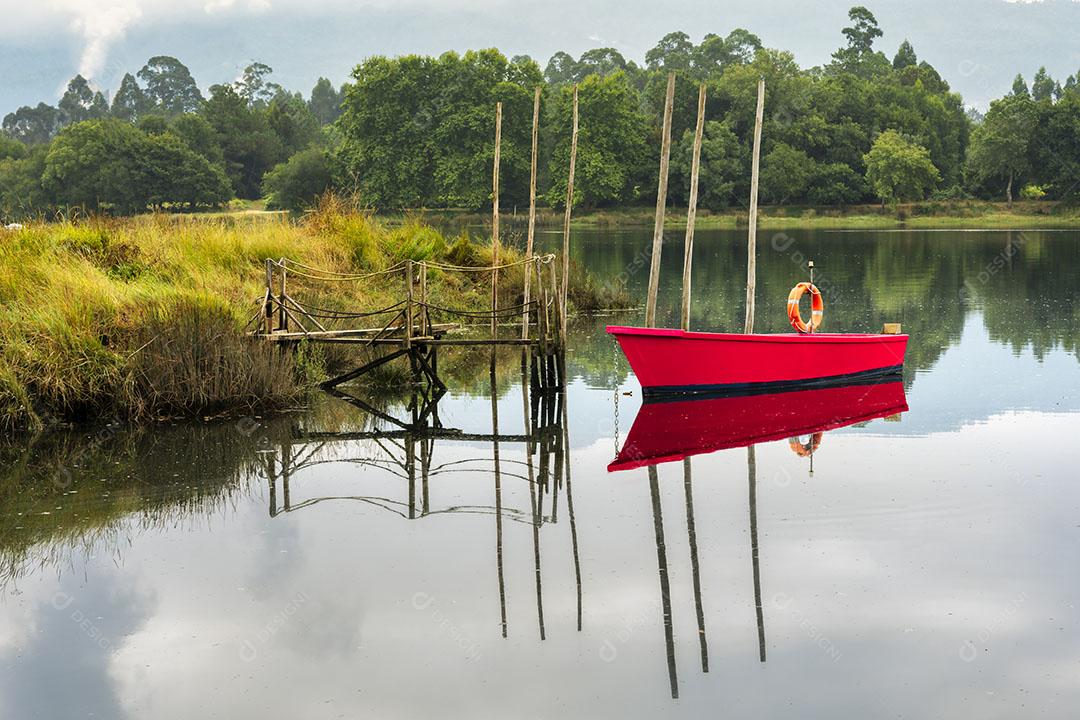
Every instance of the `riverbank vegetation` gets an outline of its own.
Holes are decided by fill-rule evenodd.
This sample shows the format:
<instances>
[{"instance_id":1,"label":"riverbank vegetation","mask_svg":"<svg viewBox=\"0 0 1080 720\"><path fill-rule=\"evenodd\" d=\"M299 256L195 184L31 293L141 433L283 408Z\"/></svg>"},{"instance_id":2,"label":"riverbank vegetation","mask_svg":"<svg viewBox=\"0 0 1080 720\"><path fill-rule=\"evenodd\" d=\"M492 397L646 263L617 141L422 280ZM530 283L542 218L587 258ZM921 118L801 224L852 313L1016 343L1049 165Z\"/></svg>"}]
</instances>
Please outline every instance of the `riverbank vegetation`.
<instances>
[{"instance_id":1,"label":"riverbank vegetation","mask_svg":"<svg viewBox=\"0 0 1080 720\"><path fill-rule=\"evenodd\" d=\"M201 210L222 206L231 198L267 198L271 208L301 209L328 188L359 195L367 206L381 212L420 207L477 210L489 203L495 102L503 102L502 193L504 207L527 205L533 89L542 87L539 184L541 203L556 210L565 200L572 88L579 87L581 121L574 203L583 210L649 206L654 203L665 76L677 74L669 199L676 205L687 202L697 84L708 86L700 201L702 209L737 214L747 196L757 78L766 80L760 199L765 205L834 208L871 203L1012 199L1076 201L1080 193L1080 73L1058 82L1041 69L1030 85L1018 75L1009 95L992 103L984 115L968 108L942 75L903 40L890 59L881 49L884 32L868 9L854 7L830 63L801 69L790 52L767 47L759 37L738 27L724 35L709 33L696 43L682 31L665 35L639 64L611 48L592 48L576 58L559 51L542 67L528 56L507 57L495 49L427 56L371 57L358 64L341 90L322 78L307 99L272 82L272 68L255 62L234 83L212 85L205 95L179 59L153 57L136 75L126 75L111 99L78 75L57 106L24 107L5 116L0 144L0 218L10 222L74 207L119 215L154 209Z\"/></svg>"},{"instance_id":2,"label":"riverbank vegetation","mask_svg":"<svg viewBox=\"0 0 1080 720\"><path fill-rule=\"evenodd\" d=\"M342 355L302 345L293 353L245 337L245 324L256 314L264 289L264 259L285 258L334 272L353 273L385 269L408 258L482 267L491 263L491 244L474 242L466 232L450 239L415 217L388 225L330 196L298 223L278 217L200 219L157 214L128 219L95 219L33 224L4 235L0 247L0 427L6 430L34 428L50 421L108 416L148 418L215 414L245 408L279 407L295 401L341 359ZM289 279L297 294L320 307L340 310L389 306L400 299L401 287L376 279L358 283L309 284L299 275ZM445 274L430 272L429 287L434 304L485 308L490 292L486 273ZM571 302L578 310L618 302L614 292L595 286L579 267L571 273ZM505 293L521 289L510 271L503 272ZM505 263L522 257L508 246L499 255ZM521 300L507 296L506 307Z\"/></svg>"}]
</instances>

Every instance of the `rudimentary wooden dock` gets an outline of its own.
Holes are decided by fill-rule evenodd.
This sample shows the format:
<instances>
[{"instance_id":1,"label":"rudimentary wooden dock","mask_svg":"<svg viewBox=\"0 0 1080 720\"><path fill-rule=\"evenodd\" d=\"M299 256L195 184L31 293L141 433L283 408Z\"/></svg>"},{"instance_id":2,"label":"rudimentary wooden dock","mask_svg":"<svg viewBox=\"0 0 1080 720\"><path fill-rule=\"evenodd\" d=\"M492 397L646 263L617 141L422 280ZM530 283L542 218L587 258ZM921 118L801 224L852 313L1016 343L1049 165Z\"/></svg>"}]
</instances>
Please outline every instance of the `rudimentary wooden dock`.
<instances>
[{"instance_id":1,"label":"rudimentary wooden dock","mask_svg":"<svg viewBox=\"0 0 1080 720\"><path fill-rule=\"evenodd\" d=\"M533 355L531 384L544 390L563 387L563 350L565 342L565 309L554 255L535 255L515 262L489 266L464 266L433 262L405 260L388 269L371 273L349 274L319 269L285 258L265 260L266 287L258 315L261 321L253 334L268 341L288 345L302 342L345 344L377 349L375 358L322 384L329 390L357 378L397 358L408 357L414 376L424 376L435 388L443 385L438 375L438 348L448 346L519 346ZM331 284L376 283L400 289L397 301L381 307L326 308L304 295ZM472 286L481 285L488 279L476 280L476 275L490 275L491 306L480 307L440 305L432 301L428 276L436 273L445 281L449 275L469 275ZM289 285L290 278L301 279L303 284ZM512 273L515 282L506 282Z\"/></svg>"}]
</instances>

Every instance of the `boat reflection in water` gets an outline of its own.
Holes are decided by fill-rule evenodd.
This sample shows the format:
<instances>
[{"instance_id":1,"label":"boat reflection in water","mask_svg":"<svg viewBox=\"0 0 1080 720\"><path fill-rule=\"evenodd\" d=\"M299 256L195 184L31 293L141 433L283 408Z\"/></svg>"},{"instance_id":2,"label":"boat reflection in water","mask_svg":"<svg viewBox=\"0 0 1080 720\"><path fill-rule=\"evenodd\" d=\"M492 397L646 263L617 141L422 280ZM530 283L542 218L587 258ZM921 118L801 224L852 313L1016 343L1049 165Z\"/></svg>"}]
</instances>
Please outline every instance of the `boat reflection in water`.
<instances>
[{"instance_id":1,"label":"boat reflection in water","mask_svg":"<svg viewBox=\"0 0 1080 720\"><path fill-rule=\"evenodd\" d=\"M766 662L765 626L761 591L756 498L756 443L788 439L795 453L810 458L812 475L813 454L821 445L823 432L883 417L895 416L908 410L900 374L888 380L776 393L647 402L640 408L625 443L607 469L612 472L648 467L671 697L679 698L667 558L657 465L680 460L683 464L684 492L693 587L697 619L702 671L708 673L708 649L702 596L692 489L691 456L746 446L747 455L751 557L760 662ZM800 441L804 434L811 438L807 443Z\"/></svg>"}]
</instances>

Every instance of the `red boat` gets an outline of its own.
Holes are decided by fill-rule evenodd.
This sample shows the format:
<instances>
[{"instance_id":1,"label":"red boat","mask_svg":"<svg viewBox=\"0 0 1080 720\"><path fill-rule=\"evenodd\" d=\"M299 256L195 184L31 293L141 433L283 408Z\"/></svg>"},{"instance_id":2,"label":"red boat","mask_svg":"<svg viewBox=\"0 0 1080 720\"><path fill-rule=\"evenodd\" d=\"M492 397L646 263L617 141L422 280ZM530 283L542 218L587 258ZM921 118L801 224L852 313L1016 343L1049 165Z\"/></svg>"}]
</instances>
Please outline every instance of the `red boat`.
<instances>
[{"instance_id":1,"label":"red boat","mask_svg":"<svg viewBox=\"0 0 1080 720\"><path fill-rule=\"evenodd\" d=\"M691 332L674 329L608 326L607 331L616 337L642 387L645 398L687 394L728 395L835 386L857 381L898 375L902 369L908 336L900 334L830 334L826 333L750 334Z\"/></svg>"},{"instance_id":2,"label":"red boat","mask_svg":"<svg viewBox=\"0 0 1080 720\"><path fill-rule=\"evenodd\" d=\"M853 424L908 411L902 382L897 378L891 381L766 394L647 403L641 407L627 438L617 457L608 467L609 471L625 470L683 459L694 455L805 435L814 435L810 449L793 442L793 448L801 454L809 454L820 441L820 433Z\"/></svg>"}]
</instances>

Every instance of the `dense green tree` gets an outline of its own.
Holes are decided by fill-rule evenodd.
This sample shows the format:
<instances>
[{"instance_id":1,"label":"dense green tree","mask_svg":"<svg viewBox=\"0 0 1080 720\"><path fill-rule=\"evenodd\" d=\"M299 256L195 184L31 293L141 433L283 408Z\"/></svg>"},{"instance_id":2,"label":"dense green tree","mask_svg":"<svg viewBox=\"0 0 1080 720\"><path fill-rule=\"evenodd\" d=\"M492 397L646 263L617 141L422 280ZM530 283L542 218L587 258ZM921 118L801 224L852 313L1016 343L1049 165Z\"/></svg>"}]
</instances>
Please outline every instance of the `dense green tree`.
<instances>
[{"instance_id":1,"label":"dense green tree","mask_svg":"<svg viewBox=\"0 0 1080 720\"><path fill-rule=\"evenodd\" d=\"M265 112L268 124L277 136L286 155L290 155L309 146L320 139L320 123L299 93L295 94L280 92L271 101Z\"/></svg>"},{"instance_id":2,"label":"dense green tree","mask_svg":"<svg viewBox=\"0 0 1080 720\"><path fill-rule=\"evenodd\" d=\"M1056 83L1048 74L1045 67L1040 67L1033 79L1031 87L1031 97L1038 102L1051 102L1054 98L1056 87Z\"/></svg>"},{"instance_id":3,"label":"dense green tree","mask_svg":"<svg viewBox=\"0 0 1080 720\"><path fill-rule=\"evenodd\" d=\"M1034 168L1033 179L1045 188L1051 198L1075 200L1080 196L1080 93L1073 92L1064 96L1055 104L1041 103L1037 106L1038 121L1031 131L1030 154Z\"/></svg>"},{"instance_id":4,"label":"dense green tree","mask_svg":"<svg viewBox=\"0 0 1080 720\"><path fill-rule=\"evenodd\" d=\"M639 94L629 82L625 73L618 72L606 77L592 75L583 80L579 89L579 141L575 180L574 204L596 206L637 200L641 192L641 179L650 154L645 119L641 114ZM572 112L572 90L564 87L555 97L552 122L554 135L558 139L552 154L548 202L555 207L565 205L567 174L570 151L570 132Z\"/></svg>"},{"instance_id":5,"label":"dense green tree","mask_svg":"<svg viewBox=\"0 0 1080 720\"><path fill-rule=\"evenodd\" d=\"M847 45L833 53L834 62L843 70L863 76L877 75L890 66L885 56L873 49L874 40L884 35L873 13L864 6L855 6L849 10L848 15L851 25L841 30L847 41Z\"/></svg>"},{"instance_id":6,"label":"dense green tree","mask_svg":"<svg viewBox=\"0 0 1080 720\"><path fill-rule=\"evenodd\" d=\"M354 83L347 85L342 117L337 122L343 142L335 157L342 173L367 201L379 207L452 206L478 208L489 201L496 101L504 103L501 158L502 197L508 202L527 200L527 188L533 88L543 82L537 65L515 66L494 49L459 54L447 52L438 58L407 56L394 59L371 57L353 71Z\"/></svg>"},{"instance_id":7,"label":"dense green tree","mask_svg":"<svg viewBox=\"0 0 1080 720\"><path fill-rule=\"evenodd\" d=\"M845 163L817 164L811 178L807 198L812 205L845 205L860 202L868 193L866 180Z\"/></svg>"},{"instance_id":8,"label":"dense green tree","mask_svg":"<svg viewBox=\"0 0 1080 720\"><path fill-rule=\"evenodd\" d=\"M776 144L770 152L763 157L760 178L760 190L763 200L771 203L782 204L794 199L799 199L804 197L810 181L815 171L815 163L806 153L781 142Z\"/></svg>"},{"instance_id":9,"label":"dense green tree","mask_svg":"<svg viewBox=\"0 0 1080 720\"><path fill-rule=\"evenodd\" d=\"M145 95L151 105L159 112L169 117L187 112L195 112L201 104L203 97L187 67L177 59L169 56L156 56L149 59L146 64L138 73L138 77L145 85Z\"/></svg>"},{"instance_id":10,"label":"dense green tree","mask_svg":"<svg viewBox=\"0 0 1080 720\"><path fill-rule=\"evenodd\" d=\"M918 61L913 46L906 38L901 44L891 64L895 70L901 70L907 67L916 66Z\"/></svg>"},{"instance_id":11,"label":"dense green tree","mask_svg":"<svg viewBox=\"0 0 1080 720\"><path fill-rule=\"evenodd\" d=\"M23 143L15 139L0 133L0 160L9 159L20 159L26 156L27 148Z\"/></svg>"},{"instance_id":12,"label":"dense green tree","mask_svg":"<svg viewBox=\"0 0 1080 720\"><path fill-rule=\"evenodd\" d=\"M999 180L1005 183L1004 194L1010 205L1013 198L1013 189L1015 181L1022 178L1030 168L1029 149L1037 119L1034 101L1026 94L1007 96L992 103L981 124L975 129L968 158L968 174L980 184L992 180Z\"/></svg>"},{"instance_id":13,"label":"dense green tree","mask_svg":"<svg viewBox=\"0 0 1080 720\"><path fill-rule=\"evenodd\" d=\"M706 121L703 133L699 173L699 206L708 209L721 209L730 206L735 198L734 190L741 177L743 166L742 149L736 136L724 121ZM672 200L680 204L688 202L692 161L694 131L686 130L682 137L672 149L672 180L669 190Z\"/></svg>"},{"instance_id":14,"label":"dense green tree","mask_svg":"<svg viewBox=\"0 0 1080 720\"><path fill-rule=\"evenodd\" d=\"M1021 96L1030 97L1030 93L1027 84L1022 75L1018 73L1014 79L1011 90L1011 95L1016 96Z\"/></svg>"},{"instance_id":15,"label":"dense green tree","mask_svg":"<svg viewBox=\"0 0 1080 720\"><path fill-rule=\"evenodd\" d=\"M46 143L54 137L63 125L63 114L59 109L44 103L40 103L35 107L23 106L16 111L5 116L2 125L4 132L10 136L28 145Z\"/></svg>"},{"instance_id":16,"label":"dense green tree","mask_svg":"<svg viewBox=\"0 0 1080 720\"><path fill-rule=\"evenodd\" d=\"M554 54L549 60L545 68L544 73L545 80L550 84L557 85L574 82L578 77L577 61L566 52L560 51Z\"/></svg>"},{"instance_id":17,"label":"dense green tree","mask_svg":"<svg viewBox=\"0 0 1080 720\"><path fill-rule=\"evenodd\" d=\"M172 119L168 126L168 131L180 138L193 151L207 160L213 165L225 168L225 159L214 128L204 116L191 113L185 113Z\"/></svg>"},{"instance_id":18,"label":"dense green tree","mask_svg":"<svg viewBox=\"0 0 1080 720\"><path fill-rule=\"evenodd\" d=\"M235 90L247 103L250 108L266 108L273 98L284 90L279 84L271 82L266 79L274 71L271 67L263 63L255 62L245 67L241 78L234 83Z\"/></svg>"},{"instance_id":19,"label":"dense green tree","mask_svg":"<svg viewBox=\"0 0 1080 720\"><path fill-rule=\"evenodd\" d=\"M604 76L626 69L627 63L624 57L614 48L606 47L589 50L583 53L576 64L575 80L579 81L587 75L596 74Z\"/></svg>"},{"instance_id":20,"label":"dense green tree","mask_svg":"<svg viewBox=\"0 0 1080 720\"><path fill-rule=\"evenodd\" d=\"M864 158L867 168L866 179L883 203L923 199L925 195L940 179L940 173L931 160L929 150L904 137L894 130L888 130L880 134Z\"/></svg>"},{"instance_id":21,"label":"dense green tree","mask_svg":"<svg viewBox=\"0 0 1080 720\"><path fill-rule=\"evenodd\" d=\"M48 146L39 144L28 149L22 157L4 157L0 154L0 222L4 223L29 218L40 214L52 202L42 183Z\"/></svg>"},{"instance_id":22,"label":"dense green tree","mask_svg":"<svg viewBox=\"0 0 1080 720\"><path fill-rule=\"evenodd\" d=\"M118 89L113 98L110 113L112 117L129 122L135 122L151 108L149 102L134 76L129 73L125 73Z\"/></svg>"},{"instance_id":23,"label":"dense green tree","mask_svg":"<svg viewBox=\"0 0 1080 720\"><path fill-rule=\"evenodd\" d=\"M189 148L185 142L170 131L159 135L149 136L140 145L136 160L139 175L142 179L141 191L143 204L151 207L174 206L188 207L221 205L233 195L231 185L223 170Z\"/></svg>"},{"instance_id":24,"label":"dense green tree","mask_svg":"<svg viewBox=\"0 0 1080 720\"><path fill-rule=\"evenodd\" d=\"M666 34L645 56L647 69L669 71L688 70L692 67L695 53L695 47L685 32L677 31Z\"/></svg>"},{"instance_id":25,"label":"dense green tree","mask_svg":"<svg viewBox=\"0 0 1080 720\"><path fill-rule=\"evenodd\" d=\"M105 117L109 111L108 103L100 91L94 91L83 76L79 74L72 78L58 104L59 110L63 113L65 123L73 123L91 119Z\"/></svg>"},{"instance_id":26,"label":"dense green tree","mask_svg":"<svg viewBox=\"0 0 1080 720\"><path fill-rule=\"evenodd\" d=\"M287 161L276 166L266 175L263 184L263 190L269 208L298 211L310 206L314 199L329 189L332 182L332 176L326 151L320 148L313 147L295 154Z\"/></svg>"},{"instance_id":27,"label":"dense green tree","mask_svg":"<svg viewBox=\"0 0 1080 720\"><path fill-rule=\"evenodd\" d=\"M210 88L210 96L200 112L214 130L216 141L224 156L226 172L238 197L252 199L261 198L261 181L265 172L284 159L283 147L280 140L271 128L264 112L250 108L246 100L230 85L215 85Z\"/></svg>"},{"instance_id":28,"label":"dense green tree","mask_svg":"<svg viewBox=\"0 0 1080 720\"><path fill-rule=\"evenodd\" d=\"M119 213L131 213L145 208L144 178L138 167L138 157L147 136L129 124L113 120L94 120L72 125L64 129L51 144L47 154L42 183L62 206L77 206L96 211L110 209Z\"/></svg>"},{"instance_id":29,"label":"dense green tree","mask_svg":"<svg viewBox=\"0 0 1080 720\"><path fill-rule=\"evenodd\" d=\"M321 125L328 125L334 122L341 114L341 105L344 95L343 90L336 90L328 79L320 77L312 89L308 103L309 109Z\"/></svg>"}]
</instances>

